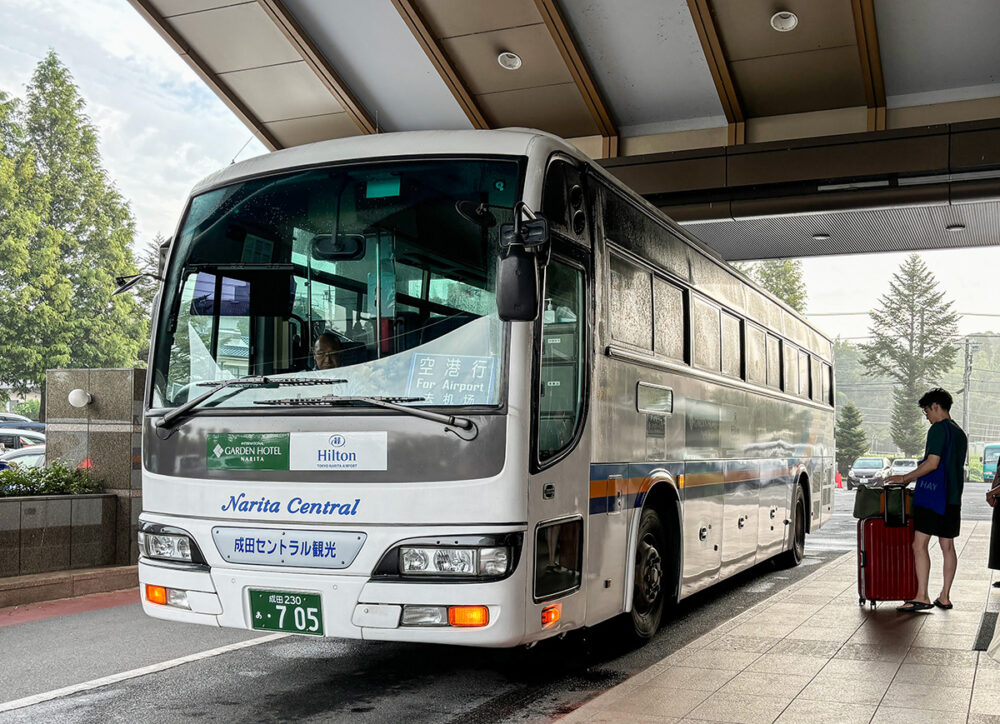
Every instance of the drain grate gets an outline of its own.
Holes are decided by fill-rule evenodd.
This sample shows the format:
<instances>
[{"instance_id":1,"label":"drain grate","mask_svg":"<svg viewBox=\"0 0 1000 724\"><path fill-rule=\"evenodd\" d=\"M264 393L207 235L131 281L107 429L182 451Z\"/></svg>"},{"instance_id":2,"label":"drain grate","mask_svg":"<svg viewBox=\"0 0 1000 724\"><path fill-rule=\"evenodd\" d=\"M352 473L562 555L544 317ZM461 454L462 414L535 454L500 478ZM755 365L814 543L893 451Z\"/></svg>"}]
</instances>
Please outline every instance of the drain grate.
<instances>
[{"instance_id":1,"label":"drain grate","mask_svg":"<svg viewBox=\"0 0 1000 724\"><path fill-rule=\"evenodd\" d=\"M992 640L998 617L998 612L984 612L982 616L980 626L973 649L977 651L987 651Z\"/></svg>"}]
</instances>

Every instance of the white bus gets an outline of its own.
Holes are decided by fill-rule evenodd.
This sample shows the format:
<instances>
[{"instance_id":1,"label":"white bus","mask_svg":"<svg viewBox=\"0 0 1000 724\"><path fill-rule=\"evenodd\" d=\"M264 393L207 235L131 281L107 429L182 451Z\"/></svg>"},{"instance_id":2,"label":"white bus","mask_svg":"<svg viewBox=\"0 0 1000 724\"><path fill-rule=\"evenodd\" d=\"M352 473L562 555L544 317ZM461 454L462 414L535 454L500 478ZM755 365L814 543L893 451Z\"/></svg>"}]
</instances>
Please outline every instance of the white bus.
<instances>
[{"instance_id":1,"label":"white bus","mask_svg":"<svg viewBox=\"0 0 1000 724\"><path fill-rule=\"evenodd\" d=\"M387 134L312 144L233 164L195 187L169 251L156 313L143 432L139 575L147 614L189 623L335 637L502 647L529 643L619 616L639 638L654 634L669 604L775 555L795 565L803 556L805 536L831 514L834 463L831 343L792 310L758 288L569 144L541 132L508 130Z\"/></svg>"}]
</instances>

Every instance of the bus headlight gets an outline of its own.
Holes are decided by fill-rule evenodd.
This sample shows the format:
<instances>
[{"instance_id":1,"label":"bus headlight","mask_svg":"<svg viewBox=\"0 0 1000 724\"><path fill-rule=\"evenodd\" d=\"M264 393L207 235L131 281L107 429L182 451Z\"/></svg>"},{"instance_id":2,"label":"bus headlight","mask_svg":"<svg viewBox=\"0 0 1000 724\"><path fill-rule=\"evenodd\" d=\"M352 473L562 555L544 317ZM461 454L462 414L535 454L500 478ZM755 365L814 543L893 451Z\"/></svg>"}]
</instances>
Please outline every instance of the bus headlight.
<instances>
[{"instance_id":1,"label":"bus headlight","mask_svg":"<svg viewBox=\"0 0 1000 724\"><path fill-rule=\"evenodd\" d=\"M496 535L472 536L459 536L445 540L435 539L425 539L406 541L387 551L373 573L375 577L390 578L418 577L448 579L493 580L510 575L516 567L522 543L522 533L511 533Z\"/></svg>"},{"instance_id":2,"label":"bus headlight","mask_svg":"<svg viewBox=\"0 0 1000 724\"><path fill-rule=\"evenodd\" d=\"M140 531L137 536L140 549L147 557L154 558L192 562L191 542L188 536L144 533Z\"/></svg>"},{"instance_id":3,"label":"bus headlight","mask_svg":"<svg viewBox=\"0 0 1000 724\"><path fill-rule=\"evenodd\" d=\"M145 523L140 523L137 538L140 554L150 559L174 561L186 563L204 564L205 562L197 546L186 531L174 527Z\"/></svg>"}]
</instances>

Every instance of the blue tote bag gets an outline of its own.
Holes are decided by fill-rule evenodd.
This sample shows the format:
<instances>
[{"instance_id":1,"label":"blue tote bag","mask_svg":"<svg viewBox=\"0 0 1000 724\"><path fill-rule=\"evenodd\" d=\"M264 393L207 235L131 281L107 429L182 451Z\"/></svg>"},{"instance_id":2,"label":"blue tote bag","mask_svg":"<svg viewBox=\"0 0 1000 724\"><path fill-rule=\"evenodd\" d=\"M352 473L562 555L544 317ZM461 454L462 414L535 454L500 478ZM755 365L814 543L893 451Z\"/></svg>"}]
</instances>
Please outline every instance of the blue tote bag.
<instances>
[{"instance_id":1,"label":"blue tote bag","mask_svg":"<svg viewBox=\"0 0 1000 724\"><path fill-rule=\"evenodd\" d=\"M946 463L951 447L951 423L945 420L946 428L946 443L938 467L929 474L919 477L916 482L913 503L919 506L930 509L940 515L945 514L947 502L947 480ZM926 457L921 461L921 465L925 461Z\"/></svg>"}]
</instances>

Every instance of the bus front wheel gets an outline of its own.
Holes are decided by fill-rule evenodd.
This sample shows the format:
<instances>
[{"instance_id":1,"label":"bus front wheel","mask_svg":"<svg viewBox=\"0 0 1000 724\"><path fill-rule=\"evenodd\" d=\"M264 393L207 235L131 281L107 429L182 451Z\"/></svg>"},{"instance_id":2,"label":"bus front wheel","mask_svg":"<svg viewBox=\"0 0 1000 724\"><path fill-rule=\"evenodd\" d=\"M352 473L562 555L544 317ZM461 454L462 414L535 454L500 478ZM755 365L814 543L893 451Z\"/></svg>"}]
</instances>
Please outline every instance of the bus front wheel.
<instances>
[{"instance_id":1,"label":"bus front wheel","mask_svg":"<svg viewBox=\"0 0 1000 724\"><path fill-rule=\"evenodd\" d=\"M646 508L641 515L637 536L631 617L632 629L638 639L647 639L653 636L659 627L664 612L666 591L669 586L666 575L672 567L667 559L666 536L660 517L654 509Z\"/></svg>"}]
</instances>

